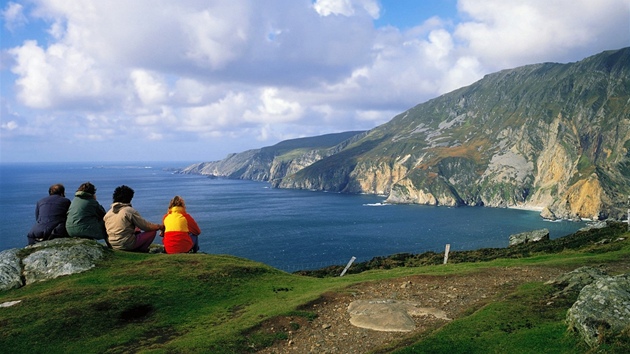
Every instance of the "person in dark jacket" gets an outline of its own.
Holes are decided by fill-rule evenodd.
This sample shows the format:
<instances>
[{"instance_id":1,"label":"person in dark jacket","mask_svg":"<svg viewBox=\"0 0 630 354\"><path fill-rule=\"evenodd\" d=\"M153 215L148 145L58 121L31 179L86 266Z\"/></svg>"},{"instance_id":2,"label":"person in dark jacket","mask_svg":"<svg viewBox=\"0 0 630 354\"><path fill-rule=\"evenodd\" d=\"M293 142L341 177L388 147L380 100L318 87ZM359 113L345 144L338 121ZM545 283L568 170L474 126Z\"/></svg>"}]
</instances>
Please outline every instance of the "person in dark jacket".
<instances>
[{"instance_id":1,"label":"person in dark jacket","mask_svg":"<svg viewBox=\"0 0 630 354\"><path fill-rule=\"evenodd\" d=\"M65 187L61 184L55 184L49 187L49 196L43 198L36 203L35 216L36 222L27 234L28 244L32 245L38 242L44 241L56 238L67 237L67 232L65 227L67 214L68 209L71 203L69 199L65 198Z\"/></svg>"},{"instance_id":2,"label":"person in dark jacket","mask_svg":"<svg viewBox=\"0 0 630 354\"><path fill-rule=\"evenodd\" d=\"M106 213L105 208L96 200L96 187L88 181L80 185L71 203L68 211L68 215L66 223L66 228L69 236L74 237L89 238L99 240L106 239L106 233L103 218Z\"/></svg>"}]
</instances>

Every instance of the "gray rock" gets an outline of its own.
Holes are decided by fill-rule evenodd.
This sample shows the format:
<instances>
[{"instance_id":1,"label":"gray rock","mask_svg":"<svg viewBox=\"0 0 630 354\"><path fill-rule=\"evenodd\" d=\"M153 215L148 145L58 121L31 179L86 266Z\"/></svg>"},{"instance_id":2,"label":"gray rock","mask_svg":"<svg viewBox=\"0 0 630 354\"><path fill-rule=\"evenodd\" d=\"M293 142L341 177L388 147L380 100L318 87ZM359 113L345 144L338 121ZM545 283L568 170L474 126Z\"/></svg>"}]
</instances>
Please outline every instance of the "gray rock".
<instances>
[{"instance_id":1,"label":"gray rock","mask_svg":"<svg viewBox=\"0 0 630 354\"><path fill-rule=\"evenodd\" d=\"M91 269L111 251L105 246L93 240L76 238L63 238L39 243L22 249L13 249L0 252L0 290L7 290L40 281L56 278L60 276L78 273Z\"/></svg>"},{"instance_id":2,"label":"gray rock","mask_svg":"<svg viewBox=\"0 0 630 354\"><path fill-rule=\"evenodd\" d=\"M535 230L533 231L510 235L509 240L509 246L512 246L525 243L536 242L543 240L549 240L549 230L545 228L546 229Z\"/></svg>"},{"instance_id":3,"label":"gray rock","mask_svg":"<svg viewBox=\"0 0 630 354\"><path fill-rule=\"evenodd\" d=\"M439 319L450 320L445 312L435 308L421 307L419 304L407 301L372 299L374 300L360 300L354 301L349 305L347 310L350 315L350 323L354 326L378 331L393 332L409 332L415 330L415 323L412 317L421 316L433 316Z\"/></svg>"},{"instance_id":4,"label":"gray rock","mask_svg":"<svg viewBox=\"0 0 630 354\"><path fill-rule=\"evenodd\" d=\"M557 295L561 294L576 293L580 292L585 286L590 284L601 278L606 277L606 273L599 269L591 267L580 267L570 272L562 274L553 280L546 283L562 289L557 294Z\"/></svg>"},{"instance_id":5,"label":"gray rock","mask_svg":"<svg viewBox=\"0 0 630 354\"><path fill-rule=\"evenodd\" d=\"M601 229L607 227L608 225L606 221L598 221L589 223L584 227L579 229L578 231L589 231L595 229Z\"/></svg>"},{"instance_id":6,"label":"gray rock","mask_svg":"<svg viewBox=\"0 0 630 354\"><path fill-rule=\"evenodd\" d=\"M599 343L600 337L604 331L613 335L616 335L630 325L630 273L612 277L603 277L588 285L583 288L580 293L577 300L567 313L567 320L569 328L579 333L588 345L595 348Z\"/></svg>"},{"instance_id":7,"label":"gray rock","mask_svg":"<svg viewBox=\"0 0 630 354\"><path fill-rule=\"evenodd\" d=\"M8 289L18 288L24 285L21 275L22 270L21 261L18 255L19 249L15 248L0 252L0 291L10 290Z\"/></svg>"},{"instance_id":8,"label":"gray rock","mask_svg":"<svg viewBox=\"0 0 630 354\"><path fill-rule=\"evenodd\" d=\"M26 285L36 282L56 278L60 276L78 273L88 270L94 267L97 262L104 258L107 248L95 241L86 239L74 238L66 238L52 240L48 242L44 242L31 246L35 251L23 259L25 281Z\"/></svg>"}]
</instances>

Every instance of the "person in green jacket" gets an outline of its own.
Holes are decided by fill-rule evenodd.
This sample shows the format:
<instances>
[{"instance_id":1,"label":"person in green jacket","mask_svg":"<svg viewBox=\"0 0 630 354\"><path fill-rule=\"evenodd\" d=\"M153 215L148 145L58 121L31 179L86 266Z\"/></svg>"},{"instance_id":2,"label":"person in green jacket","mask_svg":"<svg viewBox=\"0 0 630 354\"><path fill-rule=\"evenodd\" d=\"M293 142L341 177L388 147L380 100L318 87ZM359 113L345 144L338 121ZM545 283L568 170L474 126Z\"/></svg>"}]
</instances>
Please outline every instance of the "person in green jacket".
<instances>
[{"instance_id":1,"label":"person in green jacket","mask_svg":"<svg viewBox=\"0 0 630 354\"><path fill-rule=\"evenodd\" d=\"M106 212L104 208L96 199L96 187L88 181L80 185L69 207L66 225L67 232L70 237L74 237L89 238L99 240L104 239L107 243L107 236L103 219Z\"/></svg>"}]
</instances>

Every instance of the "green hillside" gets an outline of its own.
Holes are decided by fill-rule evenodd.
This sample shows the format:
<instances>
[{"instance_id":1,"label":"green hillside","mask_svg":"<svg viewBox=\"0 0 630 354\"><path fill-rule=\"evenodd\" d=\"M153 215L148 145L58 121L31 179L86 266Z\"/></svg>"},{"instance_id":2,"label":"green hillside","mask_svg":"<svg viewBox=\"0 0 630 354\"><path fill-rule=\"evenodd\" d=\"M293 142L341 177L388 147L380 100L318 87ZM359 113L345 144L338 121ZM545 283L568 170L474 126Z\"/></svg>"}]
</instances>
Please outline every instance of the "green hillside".
<instances>
[{"instance_id":1,"label":"green hillside","mask_svg":"<svg viewBox=\"0 0 630 354\"><path fill-rule=\"evenodd\" d=\"M501 249L488 249L451 256L457 263L431 265L431 262L401 262L399 257L378 260L370 266L362 265L361 273L319 278L283 272L260 263L225 255L188 254L174 255L115 252L113 256L91 271L0 293L0 303L21 300L18 305L0 309L0 353L250 353L277 342L286 342L290 331L307 330L299 325L313 319L314 313L304 307L326 294L347 293L350 286L391 279L421 275L435 276L472 275L498 269L505 270L532 267L544 273L544 269L571 270L583 265L600 265L616 272L627 272L630 267L630 240L626 225L619 223L606 228L577 233L562 239L519 248L518 254ZM550 299L553 288L538 281L517 287L515 283L505 288L506 293L488 299L481 308L472 308L460 318L417 336L400 334L391 342L375 351L381 353L399 350L403 352L465 353L532 352L527 348L553 348L553 352L577 353L589 351L574 334L566 332L564 316L573 299ZM627 337L606 337L603 348L611 352L626 352L630 347ZM294 319L289 329L275 327L273 331L262 331L261 323L279 317ZM511 329L478 331L483 326ZM432 255L426 254L415 259L430 259Z\"/></svg>"}]
</instances>

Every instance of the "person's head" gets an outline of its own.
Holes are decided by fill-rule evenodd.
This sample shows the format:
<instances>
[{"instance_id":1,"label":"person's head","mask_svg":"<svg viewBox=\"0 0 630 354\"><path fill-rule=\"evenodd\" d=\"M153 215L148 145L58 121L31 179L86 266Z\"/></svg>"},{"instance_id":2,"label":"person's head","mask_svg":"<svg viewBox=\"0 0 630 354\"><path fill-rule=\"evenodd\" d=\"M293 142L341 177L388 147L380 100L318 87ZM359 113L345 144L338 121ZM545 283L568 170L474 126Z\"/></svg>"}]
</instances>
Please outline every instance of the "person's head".
<instances>
[{"instance_id":1,"label":"person's head","mask_svg":"<svg viewBox=\"0 0 630 354\"><path fill-rule=\"evenodd\" d=\"M130 203L134 195L134 190L129 187L125 185L121 185L114 190L113 197L113 201L114 203L118 202L123 203Z\"/></svg>"},{"instance_id":2,"label":"person's head","mask_svg":"<svg viewBox=\"0 0 630 354\"><path fill-rule=\"evenodd\" d=\"M185 202L183 198L179 196L175 196L170 202L169 205L169 209L173 207L184 207L185 209Z\"/></svg>"},{"instance_id":3,"label":"person's head","mask_svg":"<svg viewBox=\"0 0 630 354\"><path fill-rule=\"evenodd\" d=\"M65 187L61 184L55 184L49 187L49 195L56 195L65 196Z\"/></svg>"},{"instance_id":4,"label":"person's head","mask_svg":"<svg viewBox=\"0 0 630 354\"><path fill-rule=\"evenodd\" d=\"M77 192L81 192L80 191L94 195L96 194L96 187L92 184L90 182L86 182L86 183L81 184L77 190Z\"/></svg>"}]
</instances>

